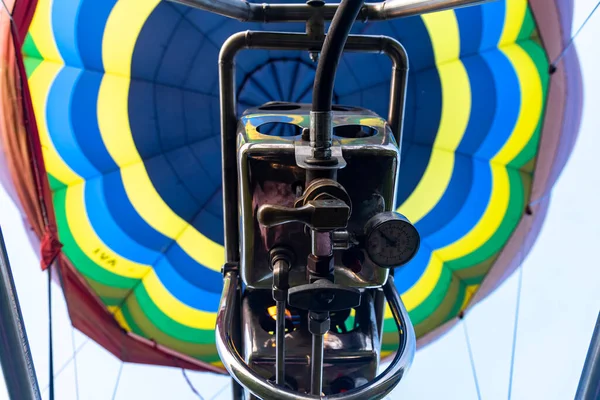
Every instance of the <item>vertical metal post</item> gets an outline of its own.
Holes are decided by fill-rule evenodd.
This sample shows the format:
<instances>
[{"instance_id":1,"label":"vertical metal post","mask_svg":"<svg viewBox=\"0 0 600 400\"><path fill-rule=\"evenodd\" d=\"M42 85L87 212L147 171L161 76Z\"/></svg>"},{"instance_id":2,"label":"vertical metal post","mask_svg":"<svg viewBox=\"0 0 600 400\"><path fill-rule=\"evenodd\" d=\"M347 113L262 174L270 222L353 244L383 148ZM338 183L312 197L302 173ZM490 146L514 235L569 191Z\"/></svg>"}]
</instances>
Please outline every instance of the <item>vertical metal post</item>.
<instances>
[{"instance_id":1,"label":"vertical metal post","mask_svg":"<svg viewBox=\"0 0 600 400\"><path fill-rule=\"evenodd\" d=\"M37 379L24 325L5 245L1 229L0 230L0 361L9 395L11 399L28 400L41 400Z\"/></svg>"},{"instance_id":2,"label":"vertical metal post","mask_svg":"<svg viewBox=\"0 0 600 400\"><path fill-rule=\"evenodd\" d=\"M585 362L575 398L577 400L596 400L600 399L600 312L599 314L596 323Z\"/></svg>"}]
</instances>

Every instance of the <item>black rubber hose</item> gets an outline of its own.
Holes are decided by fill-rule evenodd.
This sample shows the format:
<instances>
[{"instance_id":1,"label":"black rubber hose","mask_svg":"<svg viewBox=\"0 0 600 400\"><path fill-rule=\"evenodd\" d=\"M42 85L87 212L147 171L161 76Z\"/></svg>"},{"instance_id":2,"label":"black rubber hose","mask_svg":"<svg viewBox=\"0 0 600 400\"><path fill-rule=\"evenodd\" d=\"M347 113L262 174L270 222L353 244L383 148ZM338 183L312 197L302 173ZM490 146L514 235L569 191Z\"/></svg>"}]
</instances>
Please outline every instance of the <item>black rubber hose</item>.
<instances>
[{"instance_id":1,"label":"black rubber hose","mask_svg":"<svg viewBox=\"0 0 600 400\"><path fill-rule=\"evenodd\" d=\"M334 16L323 45L314 80L312 110L315 111L331 111L334 82L338 64L352 26L358 15L365 0L342 0Z\"/></svg>"}]
</instances>

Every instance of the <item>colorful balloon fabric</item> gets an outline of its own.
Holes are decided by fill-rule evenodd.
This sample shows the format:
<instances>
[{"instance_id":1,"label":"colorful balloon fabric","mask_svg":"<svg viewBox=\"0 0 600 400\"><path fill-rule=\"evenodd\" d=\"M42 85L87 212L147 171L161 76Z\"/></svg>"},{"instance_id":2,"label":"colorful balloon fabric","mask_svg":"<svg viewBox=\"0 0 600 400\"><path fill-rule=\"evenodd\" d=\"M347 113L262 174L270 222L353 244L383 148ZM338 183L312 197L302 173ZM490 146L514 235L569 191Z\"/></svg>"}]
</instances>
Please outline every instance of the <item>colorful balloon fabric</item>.
<instances>
[{"instance_id":1,"label":"colorful balloon fabric","mask_svg":"<svg viewBox=\"0 0 600 400\"><path fill-rule=\"evenodd\" d=\"M62 260L81 281L77 291L64 287L74 325L125 360L202 368L220 367L214 341L214 327L222 286L220 269L224 261L217 53L231 34L244 30L303 31L305 25L244 23L166 1L150 0L19 0L33 11L20 50L51 196L52 211L62 249ZM403 44L411 58L397 208L418 226L423 241L416 259L396 272L395 280L422 345L440 336L468 309L498 286L519 264L535 240L547 208L550 190L571 150L579 122L581 86L576 54L570 50L550 75L550 65L569 40L572 2L510 0L384 22L356 22L353 33L393 36ZM310 102L315 65L306 53L283 51L246 51L237 58L239 111L274 100ZM335 103L367 107L385 117L389 98L390 61L379 55L345 54L336 77ZM384 355L396 350L396 329L388 309L385 326ZM81 312L84 303L96 304L95 313ZM158 360L146 355L158 350L165 356ZM142 343L133 351L130 342Z\"/></svg>"}]
</instances>

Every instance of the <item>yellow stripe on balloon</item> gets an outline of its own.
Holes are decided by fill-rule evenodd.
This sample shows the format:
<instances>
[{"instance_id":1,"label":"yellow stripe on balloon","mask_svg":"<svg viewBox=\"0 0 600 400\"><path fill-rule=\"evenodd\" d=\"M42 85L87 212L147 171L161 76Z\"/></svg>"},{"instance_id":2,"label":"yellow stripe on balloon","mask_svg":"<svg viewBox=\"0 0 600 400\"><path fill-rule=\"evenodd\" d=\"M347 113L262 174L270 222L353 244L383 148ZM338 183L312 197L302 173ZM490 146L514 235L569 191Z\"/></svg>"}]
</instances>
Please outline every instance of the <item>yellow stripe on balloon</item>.
<instances>
[{"instance_id":1,"label":"yellow stripe on balloon","mask_svg":"<svg viewBox=\"0 0 600 400\"><path fill-rule=\"evenodd\" d=\"M109 313L113 314L113 315L115 319L123 329L124 329L128 332L129 332L133 331L127 322L123 314L122 309L118 306L108 306Z\"/></svg>"},{"instance_id":2,"label":"yellow stripe on balloon","mask_svg":"<svg viewBox=\"0 0 600 400\"><path fill-rule=\"evenodd\" d=\"M156 230L177 241L181 248L196 261L206 267L215 271L220 271L225 259L223 246L214 242L203 235L172 211L156 191L147 174L144 164L140 162L122 169L121 174L127 195L132 204L141 217Z\"/></svg>"},{"instance_id":3,"label":"yellow stripe on balloon","mask_svg":"<svg viewBox=\"0 0 600 400\"><path fill-rule=\"evenodd\" d=\"M181 324L193 328L205 330L214 330L216 319L216 313L206 312L193 308L181 302L168 291L161 282L153 270L146 275L142 281L145 288L150 298L161 311L172 319Z\"/></svg>"},{"instance_id":4,"label":"yellow stripe on balloon","mask_svg":"<svg viewBox=\"0 0 600 400\"><path fill-rule=\"evenodd\" d=\"M431 38L441 83L442 95L442 106L440 123L429 162L421 179L415 189L400 207L399 211L408 217L415 224L429 213L441 199L449 184L453 171L455 158L454 153L461 141L469 121L471 106L471 94L469 78L463 63L458 59L460 52L460 37L457 20L454 11L447 11L438 13L422 16Z\"/></svg>"},{"instance_id":5,"label":"yellow stripe on balloon","mask_svg":"<svg viewBox=\"0 0 600 400\"><path fill-rule=\"evenodd\" d=\"M492 192L486 210L478 222L469 233L453 243L435 252L445 262L466 256L485 244L497 230L502 222L508 208L510 193L510 184L508 175L506 171L506 165L512 161L525 147L531 139L537 127L541 114L543 105L541 77L532 59L519 45L513 44L502 49L514 67L521 89L520 111L511 135L500 151L490 162L492 175Z\"/></svg>"},{"instance_id":6,"label":"yellow stripe on balloon","mask_svg":"<svg viewBox=\"0 0 600 400\"><path fill-rule=\"evenodd\" d=\"M534 62L525 50L517 44L505 46L502 50L513 66L517 75L521 91L520 109L518 118L512 134L499 153L493 157L492 162L507 165L517 156L530 141L536 130L542 113L543 106L543 89L540 74Z\"/></svg>"},{"instance_id":7,"label":"yellow stripe on balloon","mask_svg":"<svg viewBox=\"0 0 600 400\"><path fill-rule=\"evenodd\" d=\"M128 102L129 78L107 74L103 77L98 96L98 121L101 134L105 147L115 162L121 169L121 175L127 195L131 203L140 216L153 228L164 235L178 242L182 249L196 261L206 267L219 272L224 262L224 250L222 245L214 242L199 232L180 217L167 205L156 190L150 179L136 147L131 131L128 112L129 108Z\"/></svg>"},{"instance_id":8,"label":"yellow stripe on balloon","mask_svg":"<svg viewBox=\"0 0 600 400\"><path fill-rule=\"evenodd\" d=\"M498 46L503 46L508 44L515 43L521 30L526 13L527 7L527 0L506 0L505 7L505 16L504 27Z\"/></svg>"},{"instance_id":9,"label":"yellow stripe on balloon","mask_svg":"<svg viewBox=\"0 0 600 400\"><path fill-rule=\"evenodd\" d=\"M85 205L85 198L84 191L85 183L74 185L66 188L65 202L66 216L68 225L74 239L80 249L92 260L99 266L112 273L124 277L136 279L140 279L146 275L151 269L149 266L140 264L130 260L116 253L100 239L94 230L89 221Z\"/></svg>"},{"instance_id":10,"label":"yellow stripe on balloon","mask_svg":"<svg viewBox=\"0 0 600 400\"><path fill-rule=\"evenodd\" d=\"M507 171L505 166L491 163L492 183L492 191L489 202L484 213L475 226L464 236L453 243L433 252L444 261L457 259L471 253L478 248L485 244L493 235L497 230L504 218L509 203L510 193L510 183Z\"/></svg>"},{"instance_id":11,"label":"yellow stripe on balloon","mask_svg":"<svg viewBox=\"0 0 600 400\"><path fill-rule=\"evenodd\" d=\"M106 74L103 77L99 90L97 110L98 122L103 142L107 150L115 162L122 168L134 164L142 162L141 158L137 150L130 128L128 109L129 111L128 96L129 86L130 82L128 78Z\"/></svg>"},{"instance_id":12,"label":"yellow stripe on balloon","mask_svg":"<svg viewBox=\"0 0 600 400\"><path fill-rule=\"evenodd\" d=\"M107 21L104 33L102 54L105 72L130 77L131 60L135 45L140 32L148 17L160 1L158 0L120 0L116 2Z\"/></svg>"},{"instance_id":13,"label":"yellow stripe on balloon","mask_svg":"<svg viewBox=\"0 0 600 400\"><path fill-rule=\"evenodd\" d=\"M458 23L455 12L452 10L445 11L422 15L422 19L428 31L432 44L436 64L438 66L447 62L457 60L460 55L460 35Z\"/></svg>"},{"instance_id":14,"label":"yellow stripe on balloon","mask_svg":"<svg viewBox=\"0 0 600 400\"><path fill-rule=\"evenodd\" d=\"M437 256L435 250L431 255L426 269L425 269L423 274L415 284L404 293L401 296L406 308L410 312L423 302L435 288L439 281L442 271L444 262Z\"/></svg>"},{"instance_id":15,"label":"yellow stripe on balloon","mask_svg":"<svg viewBox=\"0 0 600 400\"><path fill-rule=\"evenodd\" d=\"M48 131L46 116L46 111L47 97L54 80L62 68L60 64L52 62L43 61L34 71L28 80L28 84L31 96L32 104L35 116L45 165L48 173L64 184L71 184L82 181L82 178L72 170L62 158L55 148Z\"/></svg>"},{"instance_id":16,"label":"yellow stripe on balloon","mask_svg":"<svg viewBox=\"0 0 600 400\"><path fill-rule=\"evenodd\" d=\"M465 296L463 300L463 302L460 309L461 311L465 310L470 301L475 293L476 293L480 286L479 284L476 284L472 285L468 285L465 289Z\"/></svg>"},{"instance_id":17,"label":"yellow stripe on balloon","mask_svg":"<svg viewBox=\"0 0 600 400\"><path fill-rule=\"evenodd\" d=\"M43 59L61 63L65 63L59 52L55 40L52 25L52 0L38 0L34 15L30 24L29 31L35 43L37 48Z\"/></svg>"}]
</instances>

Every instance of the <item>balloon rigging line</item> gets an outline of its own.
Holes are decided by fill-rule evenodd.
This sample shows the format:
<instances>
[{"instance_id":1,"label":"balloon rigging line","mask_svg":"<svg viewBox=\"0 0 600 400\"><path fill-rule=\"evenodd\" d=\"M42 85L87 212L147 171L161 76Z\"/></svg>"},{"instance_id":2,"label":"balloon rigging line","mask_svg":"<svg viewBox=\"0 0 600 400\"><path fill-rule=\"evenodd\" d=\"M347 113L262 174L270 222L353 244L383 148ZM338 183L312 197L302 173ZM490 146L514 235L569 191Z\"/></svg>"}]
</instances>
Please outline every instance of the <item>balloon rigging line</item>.
<instances>
[{"instance_id":1,"label":"balloon rigging line","mask_svg":"<svg viewBox=\"0 0 600 400\"><path fill-rule=\"evenodd\" d=\"M122 361L121 362L115 385L113 392L112 399L113 400L117 397L116 396L118 389L123 368L124 364Z\"/></svg>"},{"instance_id":2,"label":"balloon rigging line","mask_svg":"<svg viewBox=\"0 0 600 400\"><path fill-rule=\"evenodd\" d=\"M52 380L54 380L60 376L63 371L67 368L74 359L74 355L75 357L85 345L89 342L89 338L86 338L86 341L81 344L76 350L70 358L62 365L60 369L58 369L54 376ZM47 384L45 388L43 389L44 393L49 388L49 384Z\"/></svg>"},{"instance_id":3,"label":"balloon rigging line","mask_svg":"<svg viewBox=\"0 0 600 400\"><path fill-rule=\"evenodd\" d=\"M558 56L550 65L550 73L554 73L556 71L557 65L566 53L569 48L573 45L574 41L595 12L600 6L600 0L592 10L586 18L582 24L576 32L571 38L569 42Z\"/></svg>"},{"instance_id":4,"label":"balloon rigging line","mask_svg":"<svg viewBox=\"0 0 600 400\"><path fill-rule=\"evenodd\" d=\"M462 323L468 351L470 362L471 367L475 385L477 393L478 400L482 399L478 378L476 371L476 368L470 340L467 327L466 320L462 316Z\"/></svg>"},{"instance_id":5,"label":"balloon rigging line","mask_svg":"<svg viewBox=\"0 0 600 400\"><path fill-rule=\"evenodd\" d=\"M4 0L1 0L2 2L3 7L5 10L11 22L11 24L15 24L14 23L13 17L6 4Z\"/></svg>"},{"instance_id":6,"label":"balloon rigging line","mask_svg":"<svg viewBox=\"0 0 600 400\"><path fill-rule=\"evenodd\" d=\"M184 368L181 369L181 370L184 377L190 389L200 400L204 400L204 399L196 389L190 380Z\"/></svg>"},{"instance_id":7,"label":"balloon rigging line","mask_svg":"<svg viewBox=\"0 0 600 400\"><path fill-rule=\"evenodd\" d=\"M513 340L511 353L510 370L509 375L508 396L508 400L510 400L512 395L512 389L514 370L514 365L516 349L519 317L520 303L521 296L522 290L523 266L523 260L524 242L521 247L519 271L517 293L515 315L514 327L513 332Z\"/></svg>"},{"instance_id":8,"label":"balloon rigging line","mask_svg":"<svg viewBox=\"0 0 600 400\"><path fill-rule=\"evenodd\" d=\"M71 327L72 350L73 352L72 357L74 365L74 373L75 383L76 395L76 399L79 400L79 391L78 374L78 370L77 359L75 351L76 351L75 344L75 331L74 327Z\"/></svg>"},{"instance_id":9,"label":"balloon rigging line","mask_svg":"<svg viewBox=\"0 0 600 400\"><path fill-rule=\"evenodd\" d=\"M208 400L213 400L217 398L222 392L230 386L230 382L229 382L225 385Z\"/></svg>"},{"instance_id":10,"label":"balloon rigging line","mask_svg":"<svg viewBox=\"0 0 600 400\"><path fill-rule=\"evenodd\" d=\"M54 369L53 346L53 333L52 310L52 265L51 263L47 270L48 284L48 316L49 326L48 330L49 350L49 399L54 400Z\"/></svg>"}]
</instances>

